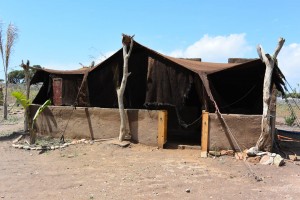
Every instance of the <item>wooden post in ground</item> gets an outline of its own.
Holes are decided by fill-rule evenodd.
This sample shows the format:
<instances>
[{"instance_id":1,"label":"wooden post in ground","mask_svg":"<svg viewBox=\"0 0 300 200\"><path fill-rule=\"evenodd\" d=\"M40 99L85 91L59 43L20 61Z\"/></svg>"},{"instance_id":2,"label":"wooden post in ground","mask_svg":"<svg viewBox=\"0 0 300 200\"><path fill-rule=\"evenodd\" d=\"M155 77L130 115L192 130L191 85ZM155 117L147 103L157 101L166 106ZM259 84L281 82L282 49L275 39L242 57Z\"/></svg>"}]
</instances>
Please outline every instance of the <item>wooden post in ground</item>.
<instances>
[{"instance_id":1,"label":"wooden post in ground","mask_svg":"<svg viewBox=\"0 0 300 200\"><path fill-rule=\"evenodd\" d=\"M167 111L159 111L158 114L158 136L157 140L158 144L158 148L163 148L164 145L167 141Z\"/></svg>"},{"instance_id":2,"label":"wooden post in ground","mask_svg":"<svg viewBox=\"0 0 300 200\"><path fill-rule=\"evenodd\" d=\"M29 100L30 92L30 74L29 69L30 63L28 59L26 65L23 63L23 59L22 62L21 67L23 68L25 77L26 91L26 99ZM24 131L27 132L29 131L29 107L26 107L24 113Z\"/></svg>"},{"instance_id":3,"label":"wooden post in ground","mask_svg":"<svg viewBox=\"0 0 300 200\"><path fill-rule=\"evenodd\" d=\"M209 134L208 136L209 130L209 112L203 111L202 111L202 125L201 142L201 157L207 157L208 152L209 148Z\"/></svg>"}]
</instances>

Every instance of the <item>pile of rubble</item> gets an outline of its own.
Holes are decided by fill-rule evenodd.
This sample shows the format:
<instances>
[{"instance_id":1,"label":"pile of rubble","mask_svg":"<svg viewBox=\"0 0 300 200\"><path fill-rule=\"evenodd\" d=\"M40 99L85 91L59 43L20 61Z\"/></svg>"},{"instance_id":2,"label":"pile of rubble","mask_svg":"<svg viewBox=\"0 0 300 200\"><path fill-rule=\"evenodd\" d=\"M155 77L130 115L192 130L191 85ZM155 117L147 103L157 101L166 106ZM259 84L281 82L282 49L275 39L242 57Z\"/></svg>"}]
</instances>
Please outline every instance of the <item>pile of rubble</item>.
<instances>
[{"instance_id":1,"label":"pile of rubble","mask_svg":"<svg viewBox=\"0 0 300 200\"><path fill-rule=\"evenodd\" d=\"M284 165L285 161L279 154L268 152L259 151L257 147L253 147L251 148L246 150L242 152L235 152L231 150L213 151L209 151L209 155L213 157L217 157L225 155L233 156L238 160L243 160L249 162L249 163L267 165L274 165L279 167ZM290 154L289 159L293 161L297 161L297 155L291 155Z\"/></svg>"},{"instance_id":2,"label":"pile of rubble","mask_svg":"<svg viewBox=\"0 0 300 200\"><path fill-rule=\"evenodd\" d=\"M274 165L280 167L278 166L283 166L285 162L281 155L275 153L259 151L257 147L251 147L250 149L243 151L246 153L245 160L251 163L259 163L265 165Z\"/></svg>"}]
</instances>

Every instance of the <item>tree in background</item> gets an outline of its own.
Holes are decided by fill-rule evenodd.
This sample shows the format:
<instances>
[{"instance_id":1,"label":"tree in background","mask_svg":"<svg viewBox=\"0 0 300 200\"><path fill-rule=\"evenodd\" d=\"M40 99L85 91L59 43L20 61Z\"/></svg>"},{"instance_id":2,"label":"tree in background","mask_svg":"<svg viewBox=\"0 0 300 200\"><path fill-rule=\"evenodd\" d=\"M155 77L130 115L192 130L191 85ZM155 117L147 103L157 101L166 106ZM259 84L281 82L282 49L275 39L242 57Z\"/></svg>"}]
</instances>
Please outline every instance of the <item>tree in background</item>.
<instances>
[{"instance_id":1,"label":"tree in background","mask_svg":"<svg viewBox=\"0 0 300 200\"><path fill-rule=\"evenodd\" d=\"M14 84L18 84L25 83L25 75L24 70L14 70L8 73L8 82ZM34 65L31 67L34 67L29 69L29 78L31 79L35 73L36 71L37 70L32 68L40 68L42 67L39 65Z\"/></svg>"},{"instance_id":2,"label":"tree in background","mask_svg":"<svg viewBox=\"0 0 300 200\"><path fill-rule=\"evenodd\" d=\"M6 43L4 43L4 39L2 34L3 30L2 28L2 24L0 24L0 51L3 65L5 78L4 94L3 105L3 117L6 121L7 117L7 97L8 91L7 93L8 87L8 69L10 58L12 48L18 36L17 29L12 23L10 23L7 28L6 35Z\"/></svg>"},{"instance_id":3,"label":"tree in background","mask_svg":"<svg viewBox=\"0 0 300 200\"><path fill-rule=\"evenodd\" d=\"M8 73L8 82L13 84L17 84L24 83L25 79L24 81L25 75L23 70L14 70Z\"/></svg>"}]
</instances>

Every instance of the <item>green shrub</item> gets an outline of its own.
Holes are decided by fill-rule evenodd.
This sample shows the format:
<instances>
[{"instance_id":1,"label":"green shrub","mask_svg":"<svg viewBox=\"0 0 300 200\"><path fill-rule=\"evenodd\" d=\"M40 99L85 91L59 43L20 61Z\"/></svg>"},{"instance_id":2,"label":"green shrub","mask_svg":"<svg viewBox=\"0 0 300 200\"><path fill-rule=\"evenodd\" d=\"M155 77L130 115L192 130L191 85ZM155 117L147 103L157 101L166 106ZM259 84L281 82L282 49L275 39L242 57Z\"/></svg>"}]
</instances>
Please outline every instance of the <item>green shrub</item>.
<instances>
[{"instance_id":1,"label":"green shrub","mask_svg":"<svg viewBox=\"0 0 300 200\"><path fill-rule=\"evenodd\" d=\"M293 125L295 120L296 120L295 114L293 113L291 113L290 116L283 118L285 119L285 123L289 126L292 126Z\"/></svg>"}]
</instances>

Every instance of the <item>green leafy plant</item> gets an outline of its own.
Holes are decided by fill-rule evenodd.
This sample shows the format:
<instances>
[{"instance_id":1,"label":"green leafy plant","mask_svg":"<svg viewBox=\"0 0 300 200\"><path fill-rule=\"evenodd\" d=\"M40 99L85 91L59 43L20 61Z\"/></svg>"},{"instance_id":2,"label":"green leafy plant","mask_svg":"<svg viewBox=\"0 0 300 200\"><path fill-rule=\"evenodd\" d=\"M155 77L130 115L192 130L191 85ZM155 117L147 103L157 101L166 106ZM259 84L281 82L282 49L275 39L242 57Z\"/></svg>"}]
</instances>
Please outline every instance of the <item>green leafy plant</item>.
<instances>
[{"instance_id":1,"label":"green leafy plant","mask_svg":"<svg viewBox=\"0 0 300 200\"><path fill-rule=\"evenodd\" d=\"M285 118L285 122L288 126L292 126L293 125L295 120L296 120L295 114L293 113L291 113L290 116L285 117L284 120Z\"/></svg>"},{"instance_id":2,"label":"green leafy plant","mask_svg":"<svg viewBox=\"0 0 300 200\"><path fill-rule=\"evenodd\" d=\"M24 109L29 107L31 105L31 101L30 100L26 98L25 94L24 94L21 92L17 91L13 91L11 94L12 96L16 98L17 102L18 103L22 105Z\"/></svg>"},{"instance_id":3,"label":"green leafy plant","mask_svg":"<svg viewBox=\"0 0 300 200\"><path fill-rule=\"evenodd\" d=\"M44 104L39 107L35 114L33 118L33 122L34 122L32 125L32 127L35 122L37 118L44 110L46 108L50 105L51 105L51 100L49 99L45 102L44 103Z\"/></svg>"},{"instance_id":4,"label":"green leafy plant","mask_svg":"<svg viewBox=\"0 0 300 200\"><path fill-rule=\"evenodd\" d=\"M36 138L36 134L34 130L34 125L36 122L36 120L41 113L50 105L51 105L51 101L50 99L46 101L45 101L43 105L41 105L35 113L35 114L32 120L31 127L29 130L30 134L30 143L33 144L35 143ZM17 102L21 104L24 108L24 109L28 108L31 104L31 100L26 98L26 97L23 93L18 91L14 91L13 93L12 91L12 96L14 96L16 98ZM30 126L31 125L27 126L30 127Z\"/></svg>"}]
</instances>

